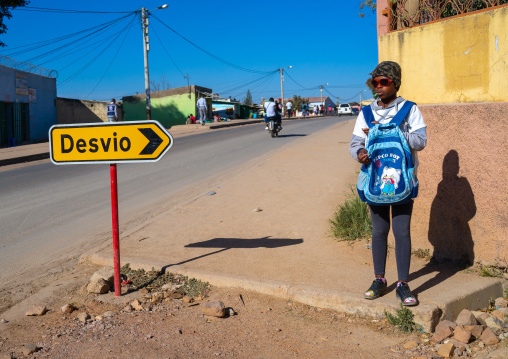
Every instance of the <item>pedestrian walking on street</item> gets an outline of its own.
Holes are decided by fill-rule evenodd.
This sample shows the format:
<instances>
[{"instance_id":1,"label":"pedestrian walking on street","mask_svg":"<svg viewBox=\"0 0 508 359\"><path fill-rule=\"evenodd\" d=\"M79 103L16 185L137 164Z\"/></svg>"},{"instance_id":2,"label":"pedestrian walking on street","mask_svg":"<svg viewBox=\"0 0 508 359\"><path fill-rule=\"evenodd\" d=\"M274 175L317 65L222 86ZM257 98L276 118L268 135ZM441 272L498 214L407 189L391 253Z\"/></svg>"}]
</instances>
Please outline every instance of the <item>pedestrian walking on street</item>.
<instances>
[{"instance_id":1,"label":"pedestrian walking on street","mask_svg":"<svg viewBox=\"0 0 508 359\"><path fill-rule=\"evenodd\" d=\"M290 101L288 101L286 105L287 111L287 117L289 118L291 117L292 107L292 102Z\"/></svg>"},{"instance_id":2,"label":"pedestrian walking on street","mask_svg":"<svg viewBox=\"0 0 508 359\"><path fill-rule=\"evenodd\" d=\"M321 115L324 115L324 108L322 104L320 107L320 111Z\"/></svg>"},{"instance_id":3,"label":"pedestrian walking on street","mask_svg":"<svg viewBox=\"0 0 508 359\"><path fill-rule=\"evenodd\" d=\"M413 207L412 196L408 196L408 201L403 200L401 204L391 204L387 202L379 205L369 204L372 221L372 253L375 278L372 284L364 294L365 299L376 299L387 292L387 282L385 278L385 269L387 254L387 238L390 228L390 209L393 232L395 239L395 256L397 265L398 279L396 286L396 297L400 299L404 306L418 305L418 300L411 291L408 285L411 255L411 248L410 225ZM373 159L369 158L369 154L366 149L366 140L370 131L365 116L369 117L372 124L386 124L390 122L407 101L403 98L398 96L397 92L401 85L401 68L396 62L384 61L379 64L371 74L372 78L371 83L379 99L360 112L356 121L349 149L351 156L356 160L364 165L367 170L372 166L381 167L386 162L381 162L380 155ZM414 173L416 173L418 165L417 151L423 150L427 142L426 126L420 111L416 104L412 105L399 127L408 144L411 151L410 157L414 164ZM383 175L378 180L383 194L395 194L395 189L401 179L401 170L396 170L393 165L383 167ZM372 131L380 131L375 126ZM391 189L394 193L388 193ZM364 115L367 110L368 114Z\"/></svg>"},{"instance_id":4,"label":"pedestrian walking on street","mask_svg":"<svg viewBox=\"0 0 508 359\"><path fill-rule=\"evenodd\" d=\"M118 121L117 107L116 100L114 99L112 99L110 103L110 104L107 105L107 114L108 122L114 122Z\"/></svg>"},{"instance_id":5,"label":"pedestrian walking on street","mask_svg":"<svg viewBox=\"0 0 508 359\"><path fill-rule=\"evenodd\" d=\"M206 101L203 94L197 101L198 114L200 121L201 125L204 125L207 118L206 116L207 110L207 106Z\"/></svg>"}]
</instances>

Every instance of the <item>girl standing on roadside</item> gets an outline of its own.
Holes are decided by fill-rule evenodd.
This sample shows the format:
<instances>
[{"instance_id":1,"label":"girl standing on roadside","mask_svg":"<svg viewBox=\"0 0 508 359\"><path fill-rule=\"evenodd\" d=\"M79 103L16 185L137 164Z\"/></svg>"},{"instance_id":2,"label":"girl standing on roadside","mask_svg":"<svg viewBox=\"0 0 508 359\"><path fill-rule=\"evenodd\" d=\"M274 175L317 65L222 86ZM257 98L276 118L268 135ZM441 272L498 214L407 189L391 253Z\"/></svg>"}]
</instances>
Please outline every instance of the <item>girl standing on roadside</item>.
<instances>
[{"instance_id":1,"label":"girl standing on roadside","mask_svg":"<svg viewBox=\"0 0 508 359\"><path fill-rule=\"evenodd\" d=\"M375 279L363 296L367 299L376 299L387 292L387 282L385 278L385 269L387 253L387 238L390 227L390 208L395 240L395 252L398 276L396 295L406 307L419 304L417 299L408 286L411 251L410 224L413 206L413 199L406 203L397 205L369 205L372 222L372 251ZM374 124L385 124L391 121L406 100L396 94L401 85L401 69L398 63L390 61L383 61L371 72L373 88L378 95L378 100L373 102L370 106L375 120ZM409 145L415 166L415 172L418 165L417 152L425 148L427 139L426 126L420 111L415 103L400 126L401 130ZM349 149L353 158L366 166L370 164L370 159L365 144L369 130L362 110L357 119Z\"/></svg>"}]
</instances>

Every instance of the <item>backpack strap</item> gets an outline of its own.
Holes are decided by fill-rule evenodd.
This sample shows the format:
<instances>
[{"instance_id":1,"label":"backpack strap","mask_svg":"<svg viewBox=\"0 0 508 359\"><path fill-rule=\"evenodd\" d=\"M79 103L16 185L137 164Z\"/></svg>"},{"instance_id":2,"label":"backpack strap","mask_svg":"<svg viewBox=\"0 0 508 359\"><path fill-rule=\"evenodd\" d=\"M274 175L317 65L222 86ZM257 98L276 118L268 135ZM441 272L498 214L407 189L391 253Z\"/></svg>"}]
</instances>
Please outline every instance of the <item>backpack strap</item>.
<instances>
[{"instance_id":1,"label":"backpack strap","mask_svg":"<svg viewBox=\"0 0 508 359\"><path fill-rule=\"evenodd\" d=\"M414 102L408 101L406 101L402 107L392 119L389 124L396 124L397 127L399 127L407 116L411 109L414 104Z\"/></svg>"},{"instance_id":2,"label":"backpack strap","mask_svg":"<svg viewBox=\"0 0 508 359\"><path fill-rule=\"evenodd\" d=\"M375 124L371 123L376 120L375 119L373 115L372 109L371 109L370 105L368 105L362 107L362 112L364 116L366 122L369 128L372 128Z\"/></svg>"}]
</instances>

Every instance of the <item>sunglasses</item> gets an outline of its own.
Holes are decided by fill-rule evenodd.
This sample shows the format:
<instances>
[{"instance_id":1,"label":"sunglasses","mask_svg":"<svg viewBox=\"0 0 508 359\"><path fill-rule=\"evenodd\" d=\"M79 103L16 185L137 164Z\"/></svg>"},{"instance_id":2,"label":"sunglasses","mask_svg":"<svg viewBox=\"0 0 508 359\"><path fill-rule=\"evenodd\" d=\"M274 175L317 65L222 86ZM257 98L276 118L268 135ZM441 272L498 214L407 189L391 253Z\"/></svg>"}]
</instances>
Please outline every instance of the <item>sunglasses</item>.
<instances>
[{"instance_id":1,"label":"sunglasses","mask_svg":"<svg viewBox=\"0 0 508 359\"><path fill-rule=\"evenodd\" d=\"M375 88L380 84L381 86L386 87L390 85L393 81L390 79L385 78L378 81L374 80L375 79L371 80L372 87L373 86Z\"/></svg>"}]
</instances>

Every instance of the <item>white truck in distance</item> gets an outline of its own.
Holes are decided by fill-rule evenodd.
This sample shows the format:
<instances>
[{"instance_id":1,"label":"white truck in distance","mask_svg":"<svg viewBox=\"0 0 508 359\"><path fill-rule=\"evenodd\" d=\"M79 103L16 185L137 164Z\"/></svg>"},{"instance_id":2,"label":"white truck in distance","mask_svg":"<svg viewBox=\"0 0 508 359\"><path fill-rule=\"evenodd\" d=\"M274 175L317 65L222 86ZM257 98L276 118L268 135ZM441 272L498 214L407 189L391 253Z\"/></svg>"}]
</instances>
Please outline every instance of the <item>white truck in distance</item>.
<instances>
[{"instance_id":1,"label":"white truck in distance","mask_svg":"<svg viewBox=\"0 0 508 359\"><path fill-rule=\"evenodd\" d=\"M338 112L338 116L345 115L352 115L352 109L350 105L348 104L340 104L340 105L337 110Z\"/></svg>"}]
</instances>

